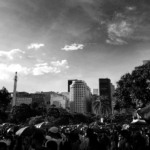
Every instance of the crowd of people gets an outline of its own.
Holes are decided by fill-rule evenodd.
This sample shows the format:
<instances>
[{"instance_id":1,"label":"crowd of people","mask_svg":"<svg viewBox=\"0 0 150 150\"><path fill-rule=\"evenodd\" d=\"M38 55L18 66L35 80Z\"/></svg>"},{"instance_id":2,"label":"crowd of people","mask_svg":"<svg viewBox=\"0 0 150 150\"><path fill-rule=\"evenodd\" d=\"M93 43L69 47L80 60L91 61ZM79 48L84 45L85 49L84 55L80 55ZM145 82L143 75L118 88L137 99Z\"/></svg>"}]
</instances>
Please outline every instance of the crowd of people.
<instances>
[{"instance_id":1,"label":"crowd of people","mask_svg":"<svg viewBox=\"0 0 150 150\"><path fill-rule=\"evenodd\" d=\"M94 123L89 125L85 124L72 125L64 126L60 126L58 127L54 126L47 128L38 127L34 126L28 126L24 127L15 125L1 125L0 130L0 150L146 150L150 149L150 129L148 125L140 126L142 125L127 125L107 124L99 125L98 123Z\"/></svg>"}]
</instances>

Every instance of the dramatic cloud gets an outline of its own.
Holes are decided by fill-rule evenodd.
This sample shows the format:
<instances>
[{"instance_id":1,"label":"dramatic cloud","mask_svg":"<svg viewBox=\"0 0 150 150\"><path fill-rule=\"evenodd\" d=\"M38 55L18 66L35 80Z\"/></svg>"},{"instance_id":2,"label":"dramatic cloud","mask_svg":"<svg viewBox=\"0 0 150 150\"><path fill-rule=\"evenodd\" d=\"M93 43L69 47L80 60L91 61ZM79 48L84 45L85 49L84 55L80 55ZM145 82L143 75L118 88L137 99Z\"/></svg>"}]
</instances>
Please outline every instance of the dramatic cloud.
<instances>
[{"instance_id":1,"label":"dramatic cloud","mask_svg":"<svg viewBox=\"0 0 150 150\"><path fill-rule=\"evenodd\" d=\"M41 49L39 48L46 46L44 44L40 43L33 43L31 44L26 48L30 49L34 49L36 50Z\"/></svg>"},{"instance_id":2,"label":"dramatic cloud","mask_svg":"<svg viewBox=\"0 0 150 150\"><path fill-rule=\"evenodd\" d=\"M125 21L123 21L116 23L112 23L108 25L108 35L109 39L105 41L108 42L106 43L118 45L126 44L128 43L121 38L127 38L131 36L133 32L133 29L132 29L130 24Z\"/></svg>"},{"instance_id":3,"label":"dramatic cloud","mask_svg":"<svg viewBox=\"0 0 150 150\"><path fill-rule=\"evenodd\" d=\"M71 45L65 45L64 49L63 47L62 50L67 51L71 51L80 50L84 48L84 45L82 44L77 44L75 43Z\"/></svg>"},{"instance_id":4,"label":"dramatic cloud","mask_svg":"<svg viewBox=\"0 0 150 150\"><path fill-rule=\"evenodd\" d=\"M13 74L16 72L26 75L28 75L30 73L30 69L26 67L24 67L19 64L14 64L8 65L4 64L0 64L0 69L1 75L0 76L0 80L6 80L12 78Z\"/></svg>"},{"instance_id":5,"label":"dramatic cloud","mask_svg":"<svg viewBox=\"0 0 150 150\"><path fill-rule=\"evenodd\" d=\"M32 75L38 76L39 75L43 75L49 73L56 73L56 74L61 72L62 70L67 69L69 68L67 60L63 60L61 61L55 61L51 62L51 65L47 64L49 63L36 64L34 68L33 69L32 73L34 74Z\"/></svg>"},{"instance_id":6,"label":"dramatic cloud","mask_svg":"<svg viewBox=\"0 0 150 150\"><path fill-rule=\"evenodd\" d=\"M13 49L9 51L0 51L0 58L2 59L6 59L13 60L15 56L19 54L20 53L24 54L25 52L19 49ZM21 59L21 56L20 57Z\"/></svg>"}]
</instances>

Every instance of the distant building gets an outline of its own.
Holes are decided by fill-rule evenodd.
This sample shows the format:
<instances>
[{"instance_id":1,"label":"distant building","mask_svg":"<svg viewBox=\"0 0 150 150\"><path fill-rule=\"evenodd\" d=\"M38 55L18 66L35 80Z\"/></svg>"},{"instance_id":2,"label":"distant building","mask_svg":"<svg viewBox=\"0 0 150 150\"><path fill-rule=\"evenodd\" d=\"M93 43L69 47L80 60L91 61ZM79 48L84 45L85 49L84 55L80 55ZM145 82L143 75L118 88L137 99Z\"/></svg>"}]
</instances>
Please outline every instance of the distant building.
<instances>
[{"instance_id":1,"label":"distant building","mask_svg":"<svg viewBox=\"0 0 150 150\"><path fill-rule=\"evenodd\" d=\"M66 104L65 108L68 108L66 109L70 108L70 93L68 92L62 92L61 94L65 96L66 98Z\"/></svg>"},{"instance_id":2,"label":"distant building","mask_svg":"<svg viewBox=\"0 0 150 150\"><path fill-rule=\"evenodd\" d=\"M40 108L44 108L43 107L45 108L46 107L45 100L45 95L42 93L32 93L30 94L32 98L32 103L37 103Z\"/></svg>"},{"instance_id":3,"label":"distant building","mask_svg":"<svg viewBox=\"0 0 150 150\"><path fill-rule=\"evenodd\" d=\"M98 89L93 89L93 95L100 95L98 93Z\"/></svg>"},{"instance_id":4,"label":"distant building","mask_svg":"<svg viewBox=\"0 0 150 150\"><path fill-rule=\"evenodd\" d=\"M89 108L91 106L88 106L88 102L92 99L90 99L91 97L91 93L90 89L84 81L80 80L77 80L73 81L73 82L70 87L70 110L71 112L84 113L88 113L90 111Z\"/></svg>"},{"instance_id":5,"label":"distant building","mask_svg":"<svg viewBox=\"0 0 150 150\"><path fill-rule=\"evenodd\" d=\"M74 81L78 80L76 79L71 79L73 80L68 80L68 92L70 92L70 86L73 82Z\"/></svg>"},{"instance_id":6,"label":"distant building","mask_svg":"<svg viewBox=\"0 0 150 150\"><path fill-rule=\"evenodd\" d=\"M108 104L108 106L110 110L110 113L112 113L112 106L111 101L112 101L111 97L112 99L111 90L111 83L110 79L106 78L102 78L104 79L99 79L99 92L100 96L108 97L107 98L109 106Z\"/></svg>"},{"instance_id":7,"label":"distant building","mask_svg":"<svg viewBox=\"0 0 150 150\"><path fill-rule=\"evenodd\" d=\"M68 105L66 104L68 102L68 98L64 95L63 94L57 93L54 92L54 93L51 93L51 98L50 98L50 102L52 106L53 103L54 105L57 104L58 107L63 107L64 109L66 108L66 105ZM57 103L57 102L59 102ZM58 104L58 103L60 103Z\"/></svg>"},{"instance_id":8,"label":"distant building","mask_svg":"<svg viewBox=\"0 0 150 150\"><path fill-rule=\"evenodd\" d=\"M22 104L27 104L28 105L32 103L32 98L30 94L25 92L17 92L16 95L16 101L15 105L18 106Z\"/></svg>"},{"instance_id":9,"label":"distant building","mask_svg":"<svg viewBox=\"0 0 150 150\"><path fill-rule=\"evenodd\" d=\"M57 108L61 107L61 103L58 101L53 101L53 106L54 104Z\"/></svg>"}]
</instances>

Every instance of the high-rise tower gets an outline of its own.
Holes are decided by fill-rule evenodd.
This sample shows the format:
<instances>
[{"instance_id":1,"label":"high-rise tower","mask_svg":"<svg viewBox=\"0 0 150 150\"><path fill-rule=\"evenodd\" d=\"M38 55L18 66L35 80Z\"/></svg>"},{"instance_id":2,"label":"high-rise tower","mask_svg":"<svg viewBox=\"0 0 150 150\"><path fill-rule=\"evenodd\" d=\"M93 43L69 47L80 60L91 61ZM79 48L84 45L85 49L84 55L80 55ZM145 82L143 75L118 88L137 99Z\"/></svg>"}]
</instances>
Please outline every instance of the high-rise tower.
<instances>
[{"instance_id":1,"label":"high-rise tower","mask_svg":"<svg viewBox=\"0 0 150 150\"><path fill-rule=\"evenodd\" d=\"M70 86L73 82L74 81L78 80L76 79L71 79L73 80L68 80L68 92L70 92Z\"/></svg>"},{"instance_id":2,"label":"high-rise tower","mask_svg":"<svg viewBox=\"0 0 150 150\"><path fill-rule=\"evenodd\" d=\"M14 84L13 95L13 99L12 106L15 106L16 104L16 95L17 83L17 71L15 74L14 80Z\"/></svg>"},{"instance_id":3,"label":"high-rise tower","mask_svg":"<svg viewBox=\"0 0 150 150\"><path fill-rule=\"evenodd\" d=\"M86 113L90 111L89 109L88 102L89 102L91 97L91 93L90 89L84 81L80 80L77 80L73 81L73 82L70 87L70 111L73 112L82 113Z\"/></svg>"},{"instance_id":4,"label":"high-rise tower","mask_svg":"<svg viewBox=\"0 0 150 150\"><path fill-rule=\"evenodd\" d=\"M111 109L112 109L111 105L112 107L111 103L112 99L111 101L111 83L110 79L106 78L103 78L99 79L99 92L100 96L104 97L102 96L107 97L105 101L106 101L107 101L107 107L111 110L110 111L110 114L112 110ZM101 102L103 103L103 101ZM105 104L106 102L104 102Z\"/></svg>"}]
</instances>

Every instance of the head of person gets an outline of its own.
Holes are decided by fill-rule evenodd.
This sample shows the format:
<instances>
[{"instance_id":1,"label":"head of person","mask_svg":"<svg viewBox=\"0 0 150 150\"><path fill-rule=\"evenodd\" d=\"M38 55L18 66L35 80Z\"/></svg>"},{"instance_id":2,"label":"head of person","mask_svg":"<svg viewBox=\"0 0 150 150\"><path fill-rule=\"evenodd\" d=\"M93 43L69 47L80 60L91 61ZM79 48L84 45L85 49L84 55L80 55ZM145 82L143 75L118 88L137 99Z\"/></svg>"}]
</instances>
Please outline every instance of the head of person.
<instances>
[{"instance_id":1,"label":"head of person","mask_svg":"<svg viewBox=\"0 0 150 150\"><path fill-rule=\"evenodd\" d=\"M56 142L57 141L49 141L46 143L46 148L47 146L48 150L57 150L57 146L58 146Z\"/></svg>"},{"instance_id":2,"label":"head of person","mask_svg":"<svg viewBox=\"0 0 150 150\"><path fill-rule=\"evenodd\" d=\"M60 136L59 129L56 127L55 126L51 127L48 131L48 136L52 137L50 138L61 139L61 134Z\"/></svg>"},{"instance_id":3,"label":"head of person","mask_svg":"<svg viewBox=\"0 0 150 150\"><path fill-rule=\"evenodd\" d=\"M33 148L42 147L43 143L45 139L44 132L40 129L36 129L33 134L31 138L31 147Z\"/></svg>"},{"instance_id":4,"label":"head of person","mask_svg":"<svg viewBox=\"0 0 150 150\"><path fill-rule=\"evenodd\" d=\"M4 142L0 142L0 150L7 150L7 144Z\"/></svg>"}]
</instances>

